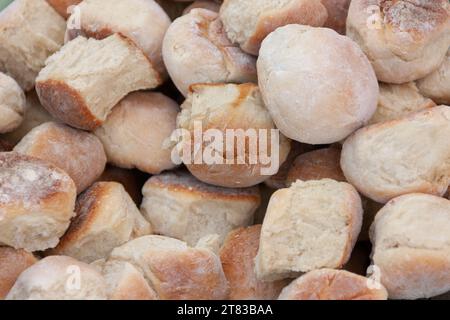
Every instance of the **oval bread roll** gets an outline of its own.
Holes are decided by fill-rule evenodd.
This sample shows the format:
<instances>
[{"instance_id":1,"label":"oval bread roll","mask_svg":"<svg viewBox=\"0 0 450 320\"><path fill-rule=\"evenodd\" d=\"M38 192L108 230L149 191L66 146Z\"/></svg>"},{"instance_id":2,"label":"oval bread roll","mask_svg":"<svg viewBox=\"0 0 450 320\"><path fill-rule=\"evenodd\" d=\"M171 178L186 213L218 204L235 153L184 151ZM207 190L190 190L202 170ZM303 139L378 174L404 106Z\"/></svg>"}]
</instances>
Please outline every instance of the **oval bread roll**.
<instances>
[{"instance_id":1,"label":"oval bread roll","mask_svg":"<svg viewBox=\"0 0 450 320\"><path fill-rule=\"evenodd\" d=\"M74 215L76 192L75 184L69 176L62 170L42 160L12 152L0 153L0 243L13 247L17 249L22 248L31 252L55 247L68 227L70 220Z\"/></svg>"},{"instance_id":2,"label":"oval bread roll","mask_svg":"<svg viewBox=\"0 0 450 320\"><path fill-rule=\"evenodd\" d=\"M26 101L24 93L16 81L4 73L0 72L0 133L4 133L12 131L16 129L20 125L23 120L25 109Z\"/></svg>"},{"instance_id":3,"label":"oval bread roll","mask_svg":"<svg viewBox=\"0 0 450 320\"><path fill-rule=\"evenodd\" d=\"M450 105L450 49L449 49L445 58L444 61L439 68L424 78L417 81L417 85L421 93L425 96L430 98L437 103L442 104Z\"/></svg>"},{"instance_id":4,"label":"oval bread roll","mask_svg":"<svg viewBox=\"0 0 450 320\"><path fill-rule=\"evenodd\" d=\"M416 192L443 195L449 186L450 180L450 145L447 140L450 133L450 108L446 106L440 106L417 113L405 118L381 123L366 127L358 131L346 140L343 147L341 159L341 167L348 181L362 193L376 202L385 203L396 196Z\"/></svg>"}]
</instances>

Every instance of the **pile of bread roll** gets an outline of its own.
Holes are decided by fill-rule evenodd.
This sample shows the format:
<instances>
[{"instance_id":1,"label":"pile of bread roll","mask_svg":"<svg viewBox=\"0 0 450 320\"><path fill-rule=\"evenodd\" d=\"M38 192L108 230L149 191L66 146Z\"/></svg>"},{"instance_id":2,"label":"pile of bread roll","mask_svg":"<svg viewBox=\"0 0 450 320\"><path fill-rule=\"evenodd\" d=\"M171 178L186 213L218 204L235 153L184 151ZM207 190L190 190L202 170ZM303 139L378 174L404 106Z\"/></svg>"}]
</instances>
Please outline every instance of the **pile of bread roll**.
<instances>
[{"instance_id":1,"label":"pile of bread roll","mask_svg":"<svg viewBox=\"0 0 450 320\"><path fill-rule=\"evenodd\" d=\"M448 0L95 0L14 0L0 12L0 299L71 299L154 300L159 299L274 300L328 300L445 299L450 291L450 44L450 4ZM224 135L228 129L279 129L279 162L274 175L262 175L261 164L174 162L172 134L178 129L193 133L196 120Z\"/></svg>"}]
</instances>

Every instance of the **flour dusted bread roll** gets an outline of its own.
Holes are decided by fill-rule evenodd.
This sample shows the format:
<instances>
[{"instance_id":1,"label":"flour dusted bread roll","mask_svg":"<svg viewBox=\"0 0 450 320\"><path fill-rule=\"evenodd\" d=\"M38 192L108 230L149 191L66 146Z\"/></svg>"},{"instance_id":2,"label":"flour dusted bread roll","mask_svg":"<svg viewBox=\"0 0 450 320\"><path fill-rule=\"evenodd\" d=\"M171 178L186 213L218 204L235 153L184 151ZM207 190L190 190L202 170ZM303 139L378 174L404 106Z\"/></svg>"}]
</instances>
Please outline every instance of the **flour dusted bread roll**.
<instances>
[{"instance_id":1,"label":"flour dusted bread roll","mask_svg":"<svg viewBox=\"0 0 450 320\"><path fill-rule=\"evenodd\" d=\"M109 261L127 261L134 265L138 270L142 271L150 286L155 290L160 300L205 300L210 299L214 300L225 299L227 295L227 282L223 272L219 258L211 250L196 248L190 248L184 242L171 238L159 236L146 236L131 241L122 246L117 248L112 251Z\"/></svg>"},{"instance_id":2,"label":"flour dusted bread roll","mask_svg":"<svg viewBox=\"0 0 450 320\"><path fill-rule=\"evenodd\" d=\"M196 9L206 9L215 12L219 12L220 8L220 4L211 0L196 0L191 4L183 10L183 15L188 14L191 10Z\"/></svg>"},{"instance_id":3,"label":"flour dusted bread roll","mask_svg":"<svg viewBox=\"0 0 450 320\"><path fill-rule=\"evenodd\" d=\"M231 189L211 186L201 182L188 173L181 171L164 173L150 178L144 186L142 191L144 196L141 208L142 213L153 226L155 233L182 240L193 247L199 240L205 236L217 234L221 244L228 232L236 228L250 225L253 221L254 214L260 203L260 195L257 187L242 189Z\"/></svg>"},{"instance_id":4,"label":"flour dusted bread roll","mask_svg":"<svg viewBox=\"0 0 450 320\"><path fill-rule=\"evenodd\" d=\"M311 144L326 144L339 141L366 124L375 111L378 97L378 83L370 63L356 44L348 38L326 28L315 28L298 25L288 25L273 32L263 42L257 64L259 84L264 101L275 123L284 135L294 140Z\"/></svg>"},{"instance_id":5,"label":"flour dusted bread roll","mask_svg":"<svg viewBox=\"0 0 450 320\"><path fill-rule=\"evenodd\" d=\"M373 264L379 268L382 284L388 289L390 299L410 299L427 298L445 293L450 290L450 200L426 194L409 194L392 199L377 215L371 229L371 239L373 246L372 256Z\"/></svg>"},{"instance_id":6,"label":"flour dusted bread roll","mask_svg":"<svg viewBox=\"0 0 450 320\"><path fill-rule=\"evenodd\" d=\"M347 262L360 232L362 220L362 211L361 200L356 190L349 184L328 179L303 182L299 180L289 188L279 190L272 195L262 227L260 245L256 259L256 273L259 280L272 280L295 277L301 273L320 268L340 268Z\"/></svg>"},{"instance_id":7,"label":"flour dusted bread roll","mask_svg":"<svg viewBox=\"0 0 450 320\"><path fill-rule=\"evenodd\" d=\"M328 16L326 21L323 26L332 29L341 34L346 34L346 22L349 8L351 0L320 0L327 10Z\"/></svg>"},{"instance_id":8,"label":"flour dusted bread roll","mask_svg":"<svg viewBox=\"0 0 450 320\"><path fill-rule=\"evenodd\" d=\"M126 168L137 168L142 171L152 174L157 174L165 170L171 169L177 166L172 162L171 155L171 149L165 146L165 142L176 128L176 119L179 109L178 105L171 99L162 94L153 92L135 92L122 99L114 109L102 126L95 131L95 133L103 143L107 156L109 162L119 167Z\"/></svg>"},{"instance_id":9,"label":"flour dusted bread roll","mask_svg":"<svg viewBox=\"0 0 450 320\"><path fill-rule=\"evenodd\" d=\"M125 243L134 238L152 233L151 225L143 218L136 206L121 184L113 182L97 182L82 194L77 200L75 211L76 215L72 221L69 228L60 241L57 247L51 250L49 254L65 255L70 256L82 261L89 263L102 258L106 258L113 249Z\"/></svg>"},{"instance_id":10,"label":"flour dusted bread roll","mask_svg":"<svg viewBox=\"0 0 450 320\"><path fill-rule=\"evenodd\" d=\"M450 145L447 140L450 133L450 108L446 106L439 106L420 112L399 120L394 120L366 127L358 131L346 140L343 147L341 158L341 167L348 181L362 193L376 202L384 203L399 195L416 192L443 195L449 186L450 178Z\"/></svg>"},{"instance_id":11,"label":"flour dusted bread roll","mask_svg":"<svg viewBox=\"0 0 450 320\"><path fill-rule=\"evenodd\" d=\"M64 170L73 180L77 188L77 192L80 193L92 184L103 172L106 164L106 156L102 145L99 139L93 134L72 128L63 124L52 122L47 122L33 129L15 146L14 151L44 160Z\"/></svg>"},{"instance_id":12,"label":"flour dusted bread roll","mask_svg":"<svg viewBox=\"0 0 450 320\"><path fill-rule=\"evenodd\" d=\"M296 24L309 25L317 27L322 26L325 22L328 16L326 9L320 0L281 0L277 1L269 0L226 0L221 7L220 12L220 17L224 24L227 35L233 43L238 43L244 51L257 56L262 43L266 36L279 27L290 24Z\"/></svg>"},{"instance_id":13,"label":"flour dusted bread roll","mask_svg":"<svg viewBox=\"0 0 450 320\"><path fill-rule=\"evenodd\" d=\"M445 58L444 61L439 68L424 78L417 81L417 83L419 90L423 95L432 99L437 103L443 104L450 105L450 49L449 49Z\"/></svg>"},{"instance_id":14,"label":"flour dusted bread roll","mask_svg":"<svg viewBox=\"0 0 450 320\"><path fill-rule=\"evenodd\" d=\"M0 72L0 133L4 133L12 131L20 125L23 120L25 109L26 101L25 96L22 90L15 80L4 73Z\"/></svg>"},{"instance_id":15,"label":"flour dusted bread roll","mask_svg":"<svg viewBox=\"0 0 450 320\"><path fill-rule=\"evenodd\" d=\"M376 111L370 120L369 124L377 123L391 120L400 119L413 113L427 109L436 106L436 104L432 100L425 97L420 93L416 85L412 82L408 83L402 84L392 84L380 83L380 94Z\"/></svg>"},{"instance_id":16,"label":"flour dusted bread roll","mask_svg":"<svg viewBox=\"0 0 450 320\"><path fill-rule=\"evenodd\" d=\"M13 286L20 274L26 269L38 261L33 254L29 253L24 250L18 250L8 247L0 247L0 300L3 300Z\"/></svg>"},{"instance_id":17,"label":"flour dusted bread roll","mask_svg":"<svg viewBox=\"0 0 450 320\"><path fill-rule=\"evenodd\" d=\"M190 85L198 83L212 83L231 82L235 83L256 82L256 63L255 58L241 51L239 47L233 45L227 37L217 13L203 9L194 9L187 14L175 20L168 29L163 42L163 58L171 79L183 95L187 96Z\"/></svg>"},{"instance_id":18,"label":"flour dusted bread roll","mask_svg":"<svg viewBox=\"0 0 450 320\"><path fill-rule=\"evenodd\" d=\"M102 0L84 0L77 8L79 15L80 29L67 28L67 39L71 40L81 35L98 39L102 39L114 33L119 33L132 41L145 54L156 74L156 80L159 84L163 82L167 74L163 62L161 48L164 35L170 24L170 19L164 11L156 2L147 0L110 0L106 1Z\"/></svg>"},{"instance_id":19,"label":"flour dusted bread roll","mask_svg":"<svg viewBox=\"0 0 450 320\"><path fill-rule=\"evenodd\" d=\"M80 3L82 0L46 0L61 16L67 19L70 16L71 12L71 7L76 5Z\"/></svg>"},{"instance_id":20,"label":"flour dusted bread roll","mask_svg":"<svg viewBox=\"0 0 450 320\"><path fill-rule=\"evenodd\" d=\"M379 0L354 0L350 5L347 23L347 35L356 41L362 48L372 64L379 80L384 82L400 84L420 79L437 69L442 62L450 45L450 3L446 0L399 0L395 1Z\"/></svg>"},{"instance_id":21,"label":"flour dusted bread roll","mask_svg":"<svg viewBox=\"0 0 450 320\"><path fill-rule=\"evenodd\" d=\"M261 225L255 225L250 227L237 229L230 232L225 241L220 252L220 256L225 275L228 281L230 289L228 299L233 300L272 300L277 298L282 289L288 282L283 280L271 282L264 282L257 279L254 270L255 265L254 260L257 254L260 239Z\"/></svg>"},{"instance_id":22,"label":"flour dusted bread roll","mask_svg":"<svg viewBox=\"0 0 450 320\"><path fill-rule=\"evenodd\" d=\"M188 98L181 106L182 110L177 119L177 127L190 133L188 137L182 137L180 144L183 148L182 153L182 160L192 174L201 181L218 186L229 187L249 187L260 183L277 173L280 166L285 160L290 150L290 141L278 132L262 100L260 92L257 86L250 83L237 85L233 84L198 84L191 86ZM215 142L221 146L212 144L208 147L208 129L214 129ZM203 141L196 141L197 131L203 130L204 147L199 149ZM213 147L218 152L212 152Z\"/></svg>"},{"instance_id":23,"label":"flour dusted bread roll","mask_svg":"<svg viewBox=\"0 0 450 320\"><path fill-rule=\"evenodd\" d=\"M63 256L50 256L39 261L26 270L21 274L6 298L8 300L102 300L106 299L106 286L105 281L101 274L93 267L69 257Z\"/></svg>"},{"instance_id":24,"label":"flour dusted bread roll","mask_svg":"<svg viewBox=\"0 0 450 320\"><path fill-rule=\"evenodd\" d=\"M12 152L0 153L0 244L4 244L18 249L23 248L30 252L55 247L68 226L71 218L74 214L76 191L75 185L71 178L62 170L39 159Z\"/></svg>"},{"instance_id":25,"label":"flour dusted bread roll","mask_svg":"<svg viewBox=\"0 0 450 320\"><path fill-rule=\"evenodd\" d=\"M386 289L382 286L379 288L371 288L369 284L369 279L344 270L322 269L311 271L303 275L283 289L278 299L281 300L387 300L388 295Z\"/></svg>"},{"instance_id":26,"label":"flour dusted bread roll","mask_svg":"<svg viewBox=\"0 0 450 320\"><path fill-rule=\"evenodd\" d=\"M49 58L46 62L46 67L42 69L36 81L36 89L42 104L54 117L76 128L88 130L93 130L104 122L113 107L126 95L130 92L142 89L148 89L156 87L159 83L157 74L142 51L129 40L118 34L115 34L102 40L90 39L79 37L69 42L58 52Z\"/></svg>"},{"instance_id":27,"label":"flour dusted bread roll","mask_svg":"<svg viewBox=\"0 0 450 320\"><path fill-rule=\"evenodd\" d=\"M59 50L64 41L65 23L63 18L59 16L45 0L16 0L6 8L0 12L0 71L8 74L14 78L25 91L32 89L35 83L35 79L39 72L44 66L45 61L50 55Z\"/></svg>"}]
</instances>

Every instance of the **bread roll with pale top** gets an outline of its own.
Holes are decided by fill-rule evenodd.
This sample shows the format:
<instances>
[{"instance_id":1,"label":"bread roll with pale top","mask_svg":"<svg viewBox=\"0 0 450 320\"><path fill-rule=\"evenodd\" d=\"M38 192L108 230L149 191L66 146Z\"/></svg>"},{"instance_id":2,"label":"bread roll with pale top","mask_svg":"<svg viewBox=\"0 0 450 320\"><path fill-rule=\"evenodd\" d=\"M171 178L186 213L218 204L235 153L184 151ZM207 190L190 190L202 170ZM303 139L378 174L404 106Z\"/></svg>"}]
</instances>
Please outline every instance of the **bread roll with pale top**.
<instances>
[{"instance_id":1,"label":"bread roll with pale top","mask_svg":"<svg viewBox=\"0 0 450 320\"><path fill-rule=\"evenodd\" d=\"M19 127L23 120L25 111L26 103L26 99L24 93L20 87L15 80L4 73L0 72L0 133L5 133L10 132L14 130Z\"/></svg>"}]
</instances>

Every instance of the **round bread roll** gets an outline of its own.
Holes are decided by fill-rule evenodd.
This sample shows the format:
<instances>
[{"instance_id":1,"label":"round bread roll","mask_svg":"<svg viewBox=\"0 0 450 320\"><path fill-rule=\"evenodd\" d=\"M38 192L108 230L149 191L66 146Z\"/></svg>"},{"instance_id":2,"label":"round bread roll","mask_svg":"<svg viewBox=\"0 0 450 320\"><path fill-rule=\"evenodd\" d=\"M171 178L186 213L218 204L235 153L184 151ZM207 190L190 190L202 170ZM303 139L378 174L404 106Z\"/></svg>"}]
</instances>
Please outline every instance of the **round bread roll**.
<instances>
[{"instance_id":1,"label":"round bread roll","mask_svg":"<svg viewBox=\"0 0 450 320\"><path fill-rule=\"evenodd\" d=\"M70 28L70 18L69 21L66 38L69 41L80 35L101 39L105 38L115 33L119 33L132 41L135 45L141 49L148 59L152 67L157 72L157 81L160 85L167 76L162 57L162 44L165 33L171 23L170 19L164 11L155 1L143 0L110 0L106 1L102 0L84 0L77 8L79 13L80 29L74 29Z\"/></svg>"},{"instance_id":2,"label":"round bread roll","mask_svg":"<svg viewBox=\"0 0 450 320\"><path fill-rule=\"evenodd\" d=\"M142 214L153 226L155 233L185 241L189 246L195 246L201 238L210 235L218 235L221 244L229 231L234 229L252 224L255 212L259 205L261 200L258 188L232 189L211 186L201 182L188 173L184 172L168 172L160 175L151 177L144 186L142 192L144 196L141 208Z\"/></svg>"},{"instance_id":3,"label":"round bread roll","mask_svg":"<svg viewBox=\"0 0 450 320\"><path fill-rule=\"evenodd\" d=\"M40 71L44 66L46 59L55 52L59 50L64 41L65 23L64 19L44 0L15 0L8 6L4 10L0 11L0 71L8 74L14 78L25 91L31 90L34 86L36 77Z\"/></svg>"},{"instance_id":4,"label":"round bread roll","mask_svg":"<svg viewBox=\"0 0 450 320\"><path fill-rule=\"evenodd\" d=\"M395 1L379 0L353 0L350 5L347 23L347 35L359 44L371 62L379 80L383 82L399 84L417 80L436 70L442 62L450 45L450 3L446 0L399 0Z\"/></svg>"},{"instance_id":5,"label":"round bread roll","mask_svg":"<svg viewBox=\"0 0 450 320\"><path fill-rule=\"evenodd\" d=\"M182 137L180 144L183 148L182 160L192 174L201 181L218 186L229 187L247 187L257 185L277 173L280 166L286 159L290 149L290 141L278 132L262 100L260 92L256 85L249 83L240 85L232 84L197 84L192 86L186 101L181 106L182 110L177 119L177 127L190 134L186 137ZM221 145L216 146L212 142L208 143L208 134L214 135L214 142ZM197 138L199 130L204 142Z\"/></svg>"},{"instance_id":6,"label":"round bread roll","mask_svg":"<svg viewBox=\"0 0 450 320\"><path fill-rule=\"evenodd\" d=\"M25 96L22 90L15 80L10 77L4 73L0 72L0 133L4 133L12 131L16 129L20 125L23 120L25 109L26 101Z\"/></svg>"},{"instance_id":7,"label":"round bread roll","mask_svg":"<svg viewBox=\"0 0 450 320\"><path fill-rule=\"evenodd\" d=\"M449 49L445 58L444 61L439 68L424 78L417 81L417 85L421 93L425 96L430 98L437 103L443 104L450 105L450 49Z\"/></svg>"},{"instance_id":8,"label":"round bread roll","mask_svg":"<svg viewBox=\"0 0 450 320\"><path fill-rule=\"evenodd\" d=\"M346 22L349 8L351 0L321 0L322 4L326 7L328 13L328 17L326 21L323 26L327 28L330 28L343 35L346 33Z\"/></svg>"},{"instance_id":9,"label":"round bread roll","mask_svg":"<svg viewBox=\"0 0 450 320\"><path fill-rule=\"evenodd\" d=\"M190 248L184 242L171 238L159 236L146 236L131 241L124 245L113 250L110 257L109 261L127 261L134 265L138 270L142 271L150 286L155 290L160 300L218 300L227 298L227 282L219 259L211 250L196 248Z\"/></svg>"},{"instance_id":10,"label":"round bread roll","mask_svg":"<svg viewBox=\"0 0 450 320\"><path fill-rule=\"evenodd\" d=\"M80 193L92 184L103 172L106 164L106 156L102 145L99 139L93 134L72 128L63 124L52 122L48 122L32 129L15 147L13 151L44 160L64 170L73 180L77 188L77 193Z\"/></svg>"},{"instance_id":11,"label":"round bread roll","mask_svg":"<svg viewBox=\"0 0 450 320\"><path fill-rule=\"evenodd\" d=\"M101 274L95 270L95 268L69 257L61 256L52 256L43 259L33 265L21 274L6 298L8 300L102 300L106 299L106 286L105 281Z\"/></svg>"},{"instance_id":12,"label":"round bread roll","mask_svg":"<svg viewBox=\"0 0 450 320\"><path fill-rule=\"evenodd\" d=\"M194 9L187 14L175 20L168 29L163 42L163 58L171 79L182 94L187 97L190 86L197 83L212 83L231 82L235 83L256 82L256 59L241 51L238 47L233 45L226 36L217 13L203 9Z\"/></svg>"},{"instance_id":13,"label":"round bread roll","mask_svg":"<svg viewBox=\"0 0 450 320\"><path fill-rule=\"evenodd\" d=\"M16 250L12 248L8 247L0 247L0 300L4 299L14 284L21 273L32 265L37 262L36 258L33 254L29 253L24 250Z\"/></svg>"},{"instance_id":14,"label":"round bread roll","mask_svg":"<svg viewBox=\"0 0 450 320\"><path fill-rule=\"evenodd\" d=\"M414 82L402 84L392 84L380 83L380 94L376 111L368 123L373 124L386 121L400 119L410 114L436 106L436 104L430 99L424 97L419 91Z\"/></svg>"},{"instance_id":15,"label":"round bread roll","mask_svg":"<svg viewBox=\"0 0 450 320\"><path fill-rule=\"evenodd\" d=\"M60 15L66 19L70 16L71 12L70 12L71 7L76 5L80 3L82 0L46 0Z\"/></svg>"},{"instance_id":16,"label":"round bread roll","mask_svg":"<svg viewBox=\"0 0 450 320\"><path fill-rule=\"evenodd\" d=\"M382 284L388 289L390 299L409 299L428 298L450 291L450 200L426 194L409 194L392 199L377 215L371 229L371 239L373 246L372 257L373 263L379 270Z\"/></svg>"},{"instance_id":17,"label":"round bread roll","mask_svg":"<svg viewBox=\"0 0 450 320\"><path fill-rule=\"evenodd\" d=\"M153 92L135 92L122 99L117 105L102 126L98 128L95 132L103 144L107 155L108 161L118 167L131 169L136 168L144 172L152 174L157 174L165 170L171 169L176 166L171 159L171 149L165 146L165 142L176 128L176 119L179 109L178 105L171 99L159 93Z\"/></svg>"},{"instance_id":18,"label":"round bread roll","mask_svg":"<svg viewBox=\"0 0 450 320\"><path fill-rule=\"evenodd\" d=\"M338 181L345 182L346 179L340 167L340 162L341 150L336 147L331 147L329 148L321 149L305 153L296 158L291 167L287 175L286 184L288 187L298 180L307 181L311 180L332 179Z\"/></svg>"},{"instance_id":19,"label":"round bread roll","mask_svg":"<svg viewBox=\"0 0 450 320\"><path fill-rule=\"evenodd\" d=\"M215 12L219 12L220 8L220 4L211 0L196 0L191 4L183 10L183 15L188 14L191 10L196 9L206 9Z\"/></svg>"},{"instance_id":20,"label":"round bread roll","mask_svg":"<svg viewBox=\"0 0 450 320\"><path fill-rule=\"evenodd\" d=\"M400 195L416 192L433 194L442 196L446 191L450 182L450 145L447 140L450 133L450 108L446 106L440 106L423 111L402 119L385 122L366 127L358 131L346 140L342 149L341 166L347 180L366 196L379 203L385 203L391 199Z\"/></svg>"},{"instance_id":21,"label":"round bread roll","mask_svg":"<svg viewBox=\"0 0 450 320\"><path fill-rule=\"evenodd\" d=\"M311 271L303 275L284 288L278 299L281 300L387 300L388 295L386 290L382 285L378 288L371 288L369 284L369 279L343 270L323 269Z\"/></svg>"},{"instance_id":22,"label":"round bread roll","mask_svg":"<svg viewBox=\"0 0 450 320\"><path fill-rule=\"evenodd\" d=\"M261 225L255 225L250 227L236 229L229 233L220 251L220 256L222 264L230 289L228 299L233 300L273 300L277 298L282 289L288 282L283 280L268 282L259 281L256 277L254 269L255 264L254 259L256 257L259 246L260 235L261 229Z\"/></svg>"},{"instance_id":23,"label":"round bread roll","mask_svg":"<svg viewBox=\"0 0 450 320\"><path fill-rule=\"evenodd\" d=\"M262 42L266 37L269 34L279 27L291 24L311 25L317 27L322 26L328 18L327 10L320 0L280 0L276 1L270 0L225 0L220 10L220 17L224 24L227 35L232 42L239 44L244 51L257 56Z\"/></svg>"},{"instance_id":24,"label":"round bread roll","mask_svg":"<svg viewBox=\"0 0 450 320\"><path fill-rule=\"evenodd\" d=\"M262 227L260 245L256 259L256 274L259 279L265 281L297 277L301 273L320 268L340 268L348 261L361 229L363 214L360 196L351 184L328 179L323 180L297 181L289 189L281 189L274 193L270 201Z\"/></svg>"},{"instance_id":25,"label":"round bread roll","mask_svg":"<svg viewBox=\"0 0 450 320\"><path fill-rule=\"evenodd\" d=\"M59 245L47 253L51 255L65 255L70 256L78 260L89 263L102 258L107 258L111 251L115 248L137 237L147 235L152 233L152 229L149 223L145 220L132 200L121 184L114 182L97 182L82 194L78 197L75 209L76 215L72 220L69 228L60 240Z\"/></svg>"},{"instance_id":26,"label":"round bread roll","mask_svg":"<svg viewBox=\"0 0 450 320\"><path fill-rule=\"evenodd\" d=\"M340 141L357 129L365 125L375 111L379 92L377 80L369 62L356 43L330 29L324 28L314 28L298 25L289 25L278 29L268 36L262 45L257 65L260 89L265 103L272 116L275 123L284 135L296 141L312 144L326 144Z\"/></svg>"},{"instance_id":27,"label":"round bread roll","mask_svg":"<svg viewBox=\"0 0 450 320\"><path fill-rule=\"evenodd\" d=\"M17 249L22 248L30 252L52 248L56 246L69 225L70 220L74 215L76 192L75 184L69 176L62 170L42 160L12 152L7 153L0 153L0 243L13 247Z\"/></svg>"}]
</instances>

